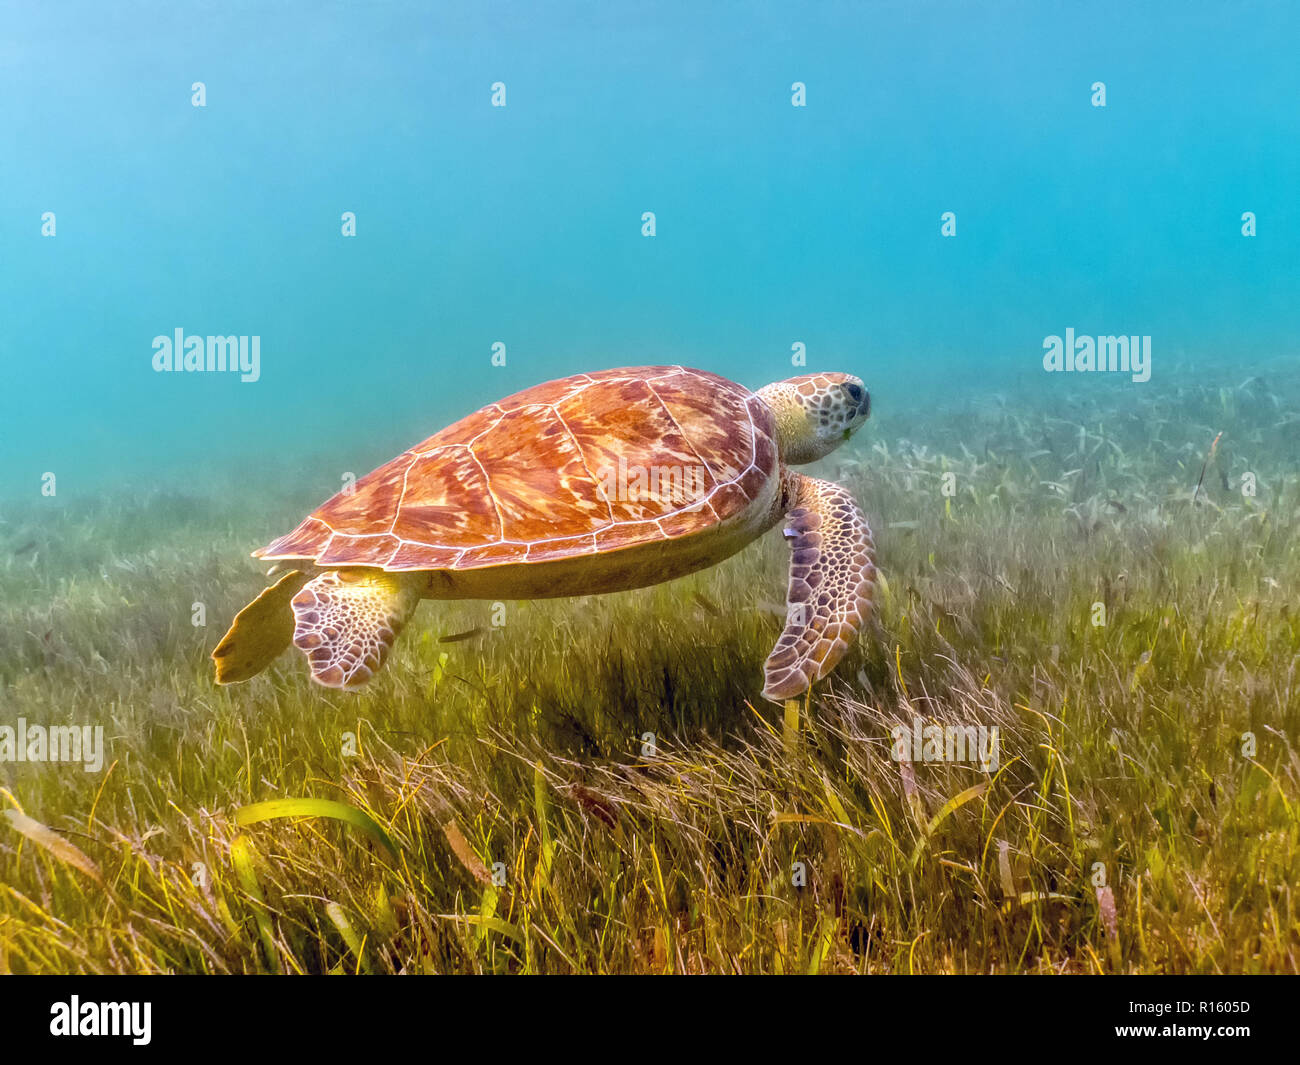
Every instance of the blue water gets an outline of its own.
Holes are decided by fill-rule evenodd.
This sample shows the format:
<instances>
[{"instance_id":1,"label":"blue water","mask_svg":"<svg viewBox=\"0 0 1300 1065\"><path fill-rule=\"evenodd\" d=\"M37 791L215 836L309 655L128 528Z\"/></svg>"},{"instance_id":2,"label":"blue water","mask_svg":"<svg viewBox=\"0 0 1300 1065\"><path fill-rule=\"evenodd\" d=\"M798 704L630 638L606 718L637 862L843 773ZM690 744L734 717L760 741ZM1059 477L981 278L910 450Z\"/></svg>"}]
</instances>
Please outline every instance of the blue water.
<instances>
[{"instance_id":1,"label":"blue water","mask_svg":"<svg viewBox=\"0 0 1300 1065\"><path fill-rule=\"evenodd\" d=\"M1252 360L1295 356L1300 316L1300 5L1285 3L1052 4L824 3L65 3L0 4L0 495L37 499L43 472L57 472L59 498L213 480L242 469L260 491L258 455L308 467L324 449L355 454L358 473L486 401L553 376L618 365L683 361L757 386L792 375L791 345L805 344L808 367L854 371L869 382L878 412L1043 378L1043 338L1065 332L1151 336L1153 390L1181 365L1200 365L1234 383ZM259 336L259 376L154 371L154 337L185 333ZM793 82L806 83L806 107L791 106ZM345 211L356 212L356 237L341 235ZM1091 387L1091 380L1058 375L1060 388ZM492 107L493 83L505 83L506 107ZM1242 236L1245 211L1256 215L1257 236ZM1096 81L1106 83L1106 107L1092 106ZM956 236L940 234L947 211L956 213ZM205 84L206 106L192 106L193 83ZM55 236L42 236L43 213L55 213ZM495 342L506 345L506 366L491 364ZM645 211L656 216L655 236L641 234Z\"/></svg>"}]
</instances>

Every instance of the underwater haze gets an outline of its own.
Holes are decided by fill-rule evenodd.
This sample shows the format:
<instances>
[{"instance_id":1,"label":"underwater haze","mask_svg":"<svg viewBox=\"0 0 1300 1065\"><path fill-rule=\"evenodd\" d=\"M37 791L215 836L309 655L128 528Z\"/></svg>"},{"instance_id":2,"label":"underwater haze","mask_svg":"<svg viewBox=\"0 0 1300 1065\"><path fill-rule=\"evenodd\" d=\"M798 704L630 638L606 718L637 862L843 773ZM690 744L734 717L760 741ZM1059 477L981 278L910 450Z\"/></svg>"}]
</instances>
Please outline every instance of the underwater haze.
<instances>
[{"instance_id":1,"label":"underwater haze","mask_svg":"<svg viewBox=\"0 0 1300 1065\"><path fill-rule=\"evenodd\" d=\"M0 973L1300 973L1300 5L1181 3L0 2ZM372 479L355 479L486 404L558 377L636 366L683 364L709 374L613 374L497 408ZM1117 1020L1072 993L1070 1041ZM1057 1001L1007 1020L1063 1030ZM699 508L701 472L739 471ZM930 1032L938 1015L926 995L906 1005Z\"/></svg>"},{"instance_id":2,"label":"underwater haze","mask_svg":"<svg viewBox=\"0 0 1300 1065\"><path fill-rule=\"evenodd\" d=\"M32 499L52 471L60 499L177 484L196 490L234 475L251 490L274 491L258 471L318 480L321 498L337 488L339 462L358 474L483 403L552 377L623 365L683 362L756 387L794 374L792 351L806 351L806 367L858 373L873 391L877 413L905 405L925 411L992 388L1042 385L1063 392L1111 387L1100 379L1043 373L1044 338L1065 333L1151 337L1150 390L1190 366L1235 385L1239 365L1293 355L1300 322L1300 64L1295 63L1298 11L1293 4L777 3L644 5L488 3L4 3L0 8L0 348L7 386L0 401L0 496ZM259 337L259 376L154 371L154 339L184 334Z\"/></svg>"}]
</instances>

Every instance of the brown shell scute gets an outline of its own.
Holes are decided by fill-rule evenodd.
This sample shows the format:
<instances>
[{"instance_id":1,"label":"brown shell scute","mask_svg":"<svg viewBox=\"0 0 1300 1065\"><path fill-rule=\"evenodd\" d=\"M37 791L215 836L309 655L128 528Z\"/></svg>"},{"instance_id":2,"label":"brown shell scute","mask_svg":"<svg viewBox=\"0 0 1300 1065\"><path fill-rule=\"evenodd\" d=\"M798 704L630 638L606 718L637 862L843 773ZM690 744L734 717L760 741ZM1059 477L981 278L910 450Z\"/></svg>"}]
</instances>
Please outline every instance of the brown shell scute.
<instances>
[{"instance_id":1,"label":"brown shell scute","mask_svg":"<svg viewBox=\"0 0 1300 1065\"><path fill-rule=\"evenodd\" d=\"M774 426L768 407L740 385L706 372L679 367L640 367L579 375L538 385L473 413L358 480L352 490L332 497L292 532L254 554L264 558L310 558L324 565L371 565L393 570L471 568L591 554L695 533L737 514L758 498L779 465Z\"/></svg>"}]
</instances>

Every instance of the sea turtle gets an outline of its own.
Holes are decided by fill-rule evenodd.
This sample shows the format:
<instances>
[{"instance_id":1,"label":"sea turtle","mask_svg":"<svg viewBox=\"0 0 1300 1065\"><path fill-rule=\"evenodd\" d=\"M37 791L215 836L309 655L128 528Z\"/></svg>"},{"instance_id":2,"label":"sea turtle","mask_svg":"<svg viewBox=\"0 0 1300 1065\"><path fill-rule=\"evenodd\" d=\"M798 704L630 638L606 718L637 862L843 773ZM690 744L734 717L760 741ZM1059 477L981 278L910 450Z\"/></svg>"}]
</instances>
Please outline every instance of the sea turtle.
<instances>
[{"instance_id":1,"label":"sea turtle","mask_svg":"<svg viewBox=\"0 0 1300 1065\"><path fill-rule=\"evenodd\" d=\"M240 612L213 654L218 684L242 681L260 673L291 642L306 654L314 681L329 687L356 689L375 674L421 599L545 599L611 592L660 583L721 562L782 521L792 551L785 629L765 664L764 696L777 702L798 695L835 666L866 619L874 588L873 539L865 517L846 488L790 469L820 459L845 441L869 418L870 397L860 378L840 373L808 373L752 391L712 373L678 366L651 366L586 373L544 383L482 408L418 444L330 499L288 534L254 553L284 575Z\"/></svg>"}]
</instances>

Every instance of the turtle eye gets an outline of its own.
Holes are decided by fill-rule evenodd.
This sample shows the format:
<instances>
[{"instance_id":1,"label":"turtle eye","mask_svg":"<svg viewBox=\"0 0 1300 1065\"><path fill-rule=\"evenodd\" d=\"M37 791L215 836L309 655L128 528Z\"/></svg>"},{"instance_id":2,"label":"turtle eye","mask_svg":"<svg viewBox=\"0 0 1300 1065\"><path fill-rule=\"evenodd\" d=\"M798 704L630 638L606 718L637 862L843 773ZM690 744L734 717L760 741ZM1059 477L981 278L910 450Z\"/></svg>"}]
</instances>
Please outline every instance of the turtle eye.
<instances>
[{"instance_id":1,"label":"turtle eye","mask_svg":"<svg viewBox=\"0 0 1300 1065\"><path fill-rule=\"evenodd\" d=\"M865 417L869 416L870 406L870 397L868 391L858 382L846 382L843 387L853 405L853 418Z\"/></svg>"}]
</instances>

